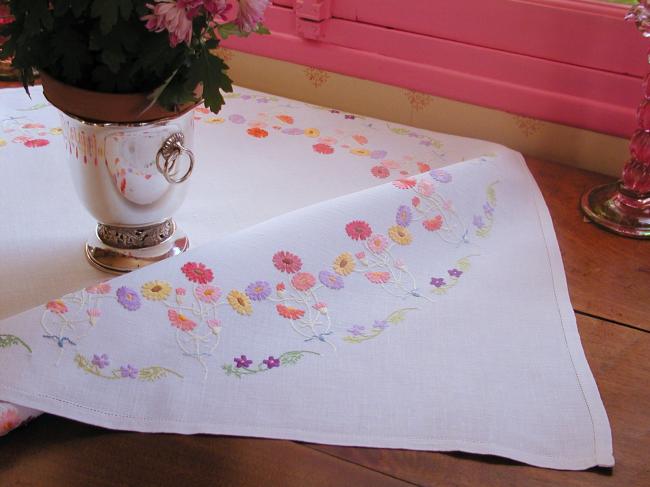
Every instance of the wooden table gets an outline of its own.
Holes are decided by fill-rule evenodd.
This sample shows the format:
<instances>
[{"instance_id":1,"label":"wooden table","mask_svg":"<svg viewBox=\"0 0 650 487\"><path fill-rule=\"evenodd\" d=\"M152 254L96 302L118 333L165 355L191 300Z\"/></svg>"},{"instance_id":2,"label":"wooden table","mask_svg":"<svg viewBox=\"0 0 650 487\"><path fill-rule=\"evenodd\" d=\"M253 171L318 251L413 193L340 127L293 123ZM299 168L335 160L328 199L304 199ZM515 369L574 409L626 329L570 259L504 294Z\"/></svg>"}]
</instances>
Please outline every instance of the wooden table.
<instances>
[{"instance_id":1,"label":"wooden table","mask_svg":"<svg viewBox=\"0 0 650 487\"><path fill-rule=\"evenodd\" d=\"M111 431L47 415L0 440L0 487L55 486L113 486L290 485L310 486L331 485L519 485L650 486L650 242L618 237L584 221L578 207L579 197L585 189L611 179L596 174L528 158L528 164L540 185L551 211L564 261L571 295L586 355L600 389L612 426L616 464L615 469L594 469L584 472L564 472L531 467L501 458L458 453L440 453L328 446L285 441L199 435L195 436L143 434Z\"/></svg>"}]
</instances>

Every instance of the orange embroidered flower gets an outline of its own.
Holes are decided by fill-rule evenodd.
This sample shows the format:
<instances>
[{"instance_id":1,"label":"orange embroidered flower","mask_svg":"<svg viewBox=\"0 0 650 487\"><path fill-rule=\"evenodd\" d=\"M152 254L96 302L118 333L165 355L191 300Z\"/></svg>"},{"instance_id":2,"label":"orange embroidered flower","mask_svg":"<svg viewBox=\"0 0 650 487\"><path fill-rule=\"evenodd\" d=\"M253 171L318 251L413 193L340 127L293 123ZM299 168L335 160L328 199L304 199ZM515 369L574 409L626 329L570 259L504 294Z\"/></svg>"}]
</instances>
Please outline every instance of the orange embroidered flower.
<instances>
[{"instance_id":1,"label":"orange embroidered flower","mask_svg":"<svg viewBox=\"0 0 650 487\"><path fill-rule=\"evenodd\" d=\"M368 140L365 136L361 135L353 135L352 138L358 143L362 145L365 145L368 141Z\"/></svg>"},{"instance_id":2,"label":"orange embroidered flower","mask_svg":"<svg viewBox=\"0 0 650 487\"><path fill-rule=\"evenodd\" d=\"M312 146L313 150L318 153L323 154L332 154L334 151L333 147L327 144L319 143Z\"/></svg>"},{"instance_id":3,"label":"orange embroidered flower","mask_svg":"<svg viewBox=\"0 0 650 487\"><path fill-rule=\"evenodd\" d=\"M418 162L417 165L420 173L424 173L430 171L431 169L430 165L426 163L420 162Z\"/></svg>"},{"instance_id":4,"label":"orange embroidered flower","mask_svg":"<svg viewBox=\"0 0 650 487\"><path fill-rule=\"evenodd\" d=\"M412 241L412 237L408 229L399 225L396 225L391 227L388 231L389 237L396 243L400 245L409 245Z\"/></svg>"},{"instance_id":5,"label":"orange embroidered flower","mask_svg":"<svg viewBox=\"0 0 650 487\"><path fill-rule=\"evenodd\" d=\"M91 294L106 294L110 292L111 288L110 284L106 283L107 282L103 282L92 286L85 288L86 292L87 292Z\"/></svg>"},{"instance_id":6,"label":"orange embroidered flower","mask_svg":"<svg viewBox=\"0 0 650 487\"><path fill-rule=\"evenodd\" d=\"M227 300L233 310L242 315L251 315L253 311L251 302L248 296L241 292L236 290L232 290L227 296Z\"/></svg>"},{"instance_id":7,"label":"orange embroidered flower","mask_svg":"<svg viewBox=\"0 0 650 487\"><path fill-rule=\"evenodd\" d=\"M355 267L355 263L354 258L350 253L344 252L337 257L334 261L332 268L334 272L340 275L345 276L349 275L353 271Z\"/></svg>"},{"instance_id":8,"label":"orange embroidered flower","mask_svg":"<svg viewBox=\"0 0 650 487\"><path fill-rule=\"evenodd\" d=\"M284 123L289 124L293 124L294 122L294 118L288 115L279 115L275 117Z\"/></svg>"},{"instance_id":9,"label":"orange embroidered flower","mask_svg":"<svg viewBox=\"0 0 650 487\"><path fill-rule=\"evenodd\" d=\"M168 317L172 325L173 326L183 331L189 332L196 328L197 324L193 321L188 318L183 314L176 311L171 308L168 312Z\"/></svg>"},{"instance_id":10,"label":"orange embroidered flower","mask_svg":"<svg viewBox=\"0 0 650 487\"><path fill-rule=\"evenodd\" d=\"M264 138L268 136L268 132L266 130L256 127L255 127L247 129L247 133L250 135L257 138Z\"/></svg>"},{"instance_id":11,"label":"orange embroidered flower","mask_svg":"<svg viewBox=\"0 0 650 487\"><path fill-rule=\"evenodd\" d=\"M295 320L302 318L305 314L304 310L298 309L299 308L289 307L281 304L277 304L276 308L279 314L283 317L288 319Z\"/></svg>"},{"instance_id":12,"label":"orange embroidered flower","mask_svg":"<svg viewBox=\"0 0 650 487\"><path fill-rule=\"evenodd\" d=\"M68 309L66 305L61 299L59 299L50 301L46 304L46 309L47 309L53 313L57 314L61 314L65 313L69 310Z\"/></svg>"},{"instance_id":13,"label":"orange embroidered flower","mask_svg":"<svg viewBox=\"0 0 650 487\"><path fill-rule=\"evenodd\" d=\"M367 279L372 283L377 284L382 284L387 283L390 279L390 274L387 272L368 272L364 274Z\"/></svg>"}]
</instances>

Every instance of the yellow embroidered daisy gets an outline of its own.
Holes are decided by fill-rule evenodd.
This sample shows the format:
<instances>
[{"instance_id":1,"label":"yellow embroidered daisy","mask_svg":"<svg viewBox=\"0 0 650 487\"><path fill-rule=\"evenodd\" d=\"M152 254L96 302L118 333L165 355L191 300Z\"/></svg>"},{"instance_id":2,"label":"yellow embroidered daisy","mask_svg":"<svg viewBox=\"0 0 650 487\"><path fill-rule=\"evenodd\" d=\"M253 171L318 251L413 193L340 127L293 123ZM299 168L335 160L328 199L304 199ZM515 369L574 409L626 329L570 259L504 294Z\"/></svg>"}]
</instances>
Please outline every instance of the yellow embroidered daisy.
<instances>
[{"instance_id":1,"label":"yellow embroidered daisy","mask_svg":"<svg viewBox=\"0 0 650 487\"><path fill-rule=\"evenodd\" d=\"M388 231L389 237L396 243L400 245L409 245L412 241L412 236L407 228L397 225L393 225Z\"/></svg>"},{"instance_id":2,"label":"yellow embroidered daisy","mask_svg":"<svg viewBox=\"0 0 650 487\"><path fill-rule=\"evenodd\" d=\"M314 138L319 136L320 135L320 131L318 129L314 128L308 128L304 130L304 133L306 136Z\"/></svg>"},{"instance_id":3,"label":"yellow embroidered daisy","mask_svg":"<svg viewBox=\"0 0 650 487\"><path fill-rule=\"evenodd\" d=\"M332 267L335 273L340 275L345 276L349 275L355 268L355 263L354 258L349 252L344 252L337 257L334 261Z\"/></svg>"},{"instance_id":4,"label":"yellow embroidered daisy","mask_svg":"<svg viewBox=\"0 0 650 487\"><path fill-rule=\"evenodd\" d=\"M351 149L350 152L355 155L362 156L366 156L370 155L370 151L366 149L358 148L353 148L355 149Z\"/></svg>"},{"instance_id":5,"label":"yellow embroidered daisy","mask_svg":"<svg viewBox=\"0 0 650 487\"><path fill-rule=\"evenodd\" d=\"M208 118L204 121L207 123L214 124L219 124L224 122L225 121L223 118L217 117L210 117L212 118Z\"/></svg>"},{"instance_id":6,"label":"yellow embroidered daisy","mask_svg":"<svg viewBox=\"0 0 650 487\"><path fill-rule=\"evenodd\" d=\"M59 127L55 127L50 129L50 134L55 135L59 135L64 131Z\"/></svg>"},{"instance_id":7,"label":"yellow embroidered daisy","mask_svg":"<svg viewBox=\"0 0 650 487\"><path fill-rule=\"evenodd\" d=\"M247 295L241 292L236 290L232 290L227 296L227 300L233 310L242 315L251 315L253 310L251 302Z\"/></svg>"},{"instance_id":8,"label":"yellow embroidered daisy","mask_svg":"<svg viewBox=\"0 0 650 487\"><path fill-rule=\"evenodd\" d=\"M158 280L145 283L141 288L141 292L144 297L149 300L155 301L159 301L164 300L168 297L172 289L170 284L164 281L156 281Z\"/></svg>"}]
</instances>

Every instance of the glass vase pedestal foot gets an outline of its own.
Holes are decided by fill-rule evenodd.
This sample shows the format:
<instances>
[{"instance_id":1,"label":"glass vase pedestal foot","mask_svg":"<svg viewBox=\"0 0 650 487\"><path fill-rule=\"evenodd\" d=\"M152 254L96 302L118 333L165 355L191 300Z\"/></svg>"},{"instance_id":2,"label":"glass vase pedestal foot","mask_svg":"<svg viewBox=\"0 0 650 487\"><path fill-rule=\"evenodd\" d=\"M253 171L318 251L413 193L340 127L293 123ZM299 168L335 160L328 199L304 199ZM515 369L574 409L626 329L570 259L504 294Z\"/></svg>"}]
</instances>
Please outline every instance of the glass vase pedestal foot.
<instances>
[{"instance_id":1,"label":"glass vase pedestal foot","mask_svg":"<svg viewBox=\"0 0 650 487\"><path fill-rule=\"evenodd\" d=\"M650 193L641 196L632 194L625 190L620 181L614 183L598 186L588 191L582 196L581 203L582 210L595 223L617 234L629 237L644 239L650 239Z\"/></svg>"},{"instance_id":2,"label":"glass vase pedestal foot","mask_svg":"<svg viewBox=\"0 0 650 487\"><path fill-rule=\"evenodd\" d=\"M88 240L85 247L86 255L90 263L101 270L117 274L126 273L180 254L189 248L189 240L183 231L178 228L171 218L161 223L142 227L121 227L102 224L98 224L96 231Z\"/></svg>"}]
</instances>

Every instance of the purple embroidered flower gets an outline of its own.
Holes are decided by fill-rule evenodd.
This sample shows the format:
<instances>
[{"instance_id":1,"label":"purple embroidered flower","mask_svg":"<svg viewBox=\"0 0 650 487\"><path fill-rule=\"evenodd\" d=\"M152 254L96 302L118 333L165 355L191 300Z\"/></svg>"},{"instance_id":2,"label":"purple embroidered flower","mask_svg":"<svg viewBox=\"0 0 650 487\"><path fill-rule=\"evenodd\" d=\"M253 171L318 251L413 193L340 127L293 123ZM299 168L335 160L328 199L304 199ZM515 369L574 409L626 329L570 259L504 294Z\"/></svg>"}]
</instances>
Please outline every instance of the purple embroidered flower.
<instances>
[{"instance_id":1,"label":"purple embroidered flower","mask_svg":"<svg viewBox=\"0 0 650 487\"><path fill-rule=\"evenodd\" d=\"M139 371L138 369L134 367L129 364L130 365L122 366L120 368L120 373L121 377L126 378L136 379Z\"/></svg>"},{"instance_id":2,"label":"purple embroidered flower","mask_svg":"<svg viewBox=\"0 0 650 487\"><path fill-rule=\"evenodd\" d=\"M420 140L420 145L421 145L429 147L433 145L431 141L427 140L422 140L421 142Z\"/></svg>"},{"instance_id":3,"label":"purple embroidered flower","mask_svg":"<svg viewBox=\"0 0 650 487\"><path fill-rule=\"evenodd\" d=\"M382 330L386 329L389 326L387 321L385 320L375 320L373 327L374 328Z\"/></svg>"},{"instance_id":4,"label":"purple embroidered flower","mask_svg":"<svg viewBox=\"0 0 650 487\"><path fill-rule=\"evenodd\" d=\"M408 135L408 137L415 138L419 138L422 137L418 134L414 132L409 132Z\"/></svg>"},{"instance_id":5,"label":"purple embroidered flower","mask_svg":"<svg viewBox=\"0 0 650 487\"><path fill-rule=\"evenodd\" d=\"M431 279L430 284L436 287L437 288L439 288L447 284L444 279L445 278L434 277L432 278Z\"/></svg>"},{"instance_id":6,"label":"purple embroidered flower","mask_svg":"<svg viewBox=\"0 0 650 487\"><path fill-rule=\"evenodd\" d=\"M257 101L257 103L268 103L269 101L269 99L267 98L259 98L255 101Z\"/></svg>"},{"instance_id":7,"label":"purple embroidered flower","mask_svg":"<svg viewBox=\"0 0 650 487\"><path fill-rule=\"evenodd\" d=\"M287 128L282 131L284 134L293 135L302 135L304 132L304 130L297 128L293 127L291 128Z\"/></svg>"},{"instance_id":8,"label":"purple embroidered flower","mask_svg":"<svg viewBox=\"0 0 650 487\"><path fill-rule=\"evenodd\" d=\"M102 369L109 365L110 363L107 355L106 354L102 354L101 356L94 354L91 363L101 369Z\"/></svg>"},{"instance_id":9,"label":"purple embroidered flower","mask_svg":"<svg viewBox=\"0 0 650 487\"><path fill-rule=\"evenodd\" d=\"M364 330L365 330L365 326L357 325L355 325L351 328L347 330L351 335L356 336L362 335Z\"/></svg>"},{"instance_id":10,"label":"purple embroidered flower","mask_svg":"<svg viewBox=\"0 0 650 487\"><path fill-rule=\"evenodd\" d=\"M332 109L331 108L330 113L337 114L341 112L338 110Z\"/></svg>"},{"instance_id":11,"label":"purple embroidered flower","mask_svg":"<svg viewBox=\"0 0 650 487\"><path fill-rule=\"evenodd\" d=\"M257 281L248 285L245 291L246 295L252 300L257 301L261 301L267 299L271 293L271 289L269 283L265 281Z\"/></svg>"},{"instance_id":12,"label":"purple embroidered flower","mask_svg":"<svg viewBox=\"0 0 650 487\"><path fill-rule=\"evenodd\" d=\"M319 273L319 279L322 284L327 287L334 290L338 290L344 288L344 282L342 278L338 275L332 272L324 270Z\"/></svg>"},{"instance_id":13,"label":"purple embroidered flower","mask_svg":"<svg viewBox=\"0 0 650 487\"><path fill-rule=\"evenodd\" d=\"M479 229L481 229L485 227L485 224L483 220L483 217L479 215L474 215L473 220L473 224Z\"/></svg>"},{"instance_id":14,"label":"purple embroidered flower","mask_svg":"<svg viewBox=\"0 0 650 487\"><path fill-rule=\"evenodd\" d=\"M452 178L451 174L444 170L440 169L434 169L429 172L429 173L433 179L434 179L439 182L443 183L447 183L451 182Z\"/></svg>"},{"instance_id":15,"label":"purple embroidered flower","mask_svg":"<svg viewBox=\"0 0 650 487\"><path fill-rule=\"evenodd\" d=\"M124 286L118 288L116 292L117 300L124 308L130 311L134 311L140 308L141 304L140 298L136 291Z\"/></svg>"},{"instance_id":16,"label":"purple embroidered flower","mask_svg":"<svg viewBox=\"0 0 650 487\"><path fill-rule=\"evenodd\" d=\"M382 159L386 157L387 156L387 152L384 150L373 150L370 154L370 158L378 160L378 159Z\"/></svg>"},{"instance_id":17,"label":"purple embroidered flower","mask_svg":"<svg viewBox=\"0 0 650 487\"><path fill-rule=\"evenodd\" d=\"M345 114L345 119L354 120L356 118L355 115L349 114Z\"/></svg>"},{"instance_id":18,"label":"purple embroidered flower","mask_svg":"<svg viewBox=\"0 0 650 487\"><path fill-rule=\"evenodd\" d=\"M397 210L396 216L395 220L397 225L404 227L409 226L412 220L412 213L411 208L405 205L401 205Z\"/></svg>"},{"instance_id":19,"label":"purple embroidered flower","mask_svg":"<svg viewBox=\"0 0 650 487\"><path fill-rule=\"evenodd\" d=\"M489 202L486 202L483 206L484 213L491 216L494 212L494 208L491 206Z\"/></svg>"},{"instance_id":20,"label":"purple embroidered flower","mask_svg":"<svg viewBox=\"0 0 650 487\"><path fill-rule=\"evenodd\" d=\"M241 124L245 122L245 117L239 114L233 114L229 116L229 120L233 123L237 124Z\"/></svg>"},{"instance_id":21,"label":"purple embroidered flower","mask_svg":"<svg viewBox=\"0 0 650 487\"><path fill-rule=\"evenodd\" d=\"M251 365L253 361L247 358L246 355L241 355L239 358L235 357L234 360L235 363L237 368L247 368Z\"/></svg>"},{"instance_id":22,"label":"purple embroidered flower","mask_svg":"<svg viewBox=\"0 0 650 487\"><path fill-rule=\"evenodd\" d=\"M251 96L249 95L242 95L241 98L243 100L247 100L251 99Z\"/></svg>"},{"instance_id":23,"label":"purple embroidered flower","mask_svg":"<svg viewBox=\"0 0 650 487\"><path fill-rule=\"evenodd\" d=\"M455 268L454 269L448 270L448 274L453 277L458 278L463 274L463 272Z\"/></svg>"},{"instance_id":24,"label":"purple embroidered flower","mask_svg":"<svg viewBox=\"0 0 650 487\"><path fill-rule=\"evenodd\" d=\"M263 360L263 363L268 367L266 368L271 369L275 367L280 367L280 360L277 358L272 357L274 356L269 356L268 359Z\"/></svg>"}]
</instances>

